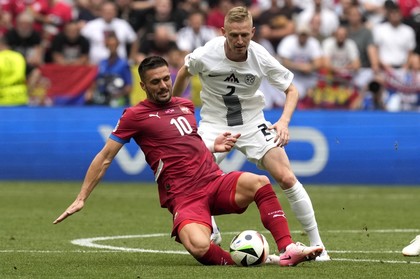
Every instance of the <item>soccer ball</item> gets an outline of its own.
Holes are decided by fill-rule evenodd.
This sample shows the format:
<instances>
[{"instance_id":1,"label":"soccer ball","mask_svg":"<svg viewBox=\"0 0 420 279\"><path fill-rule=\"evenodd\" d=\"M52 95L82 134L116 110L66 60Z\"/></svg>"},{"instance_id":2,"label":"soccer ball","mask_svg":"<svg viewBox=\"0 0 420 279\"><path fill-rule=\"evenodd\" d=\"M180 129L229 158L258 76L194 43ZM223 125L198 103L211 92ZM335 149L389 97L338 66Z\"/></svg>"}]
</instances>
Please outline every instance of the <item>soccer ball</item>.
<instances>
[{"instance_id":1,"label":"soccer ball","mask_svg":"<svg viewBox=\"0 0 420 279\"><path fill-rule=\"evenodd\" d=\"M230 254L234 262L239 266L254 266L259 265L265 262L269 253L269 246L264 236L258 232L254 230L245 230L235 236L232 240L230 244Z\"/></svg>"}]
</instances>

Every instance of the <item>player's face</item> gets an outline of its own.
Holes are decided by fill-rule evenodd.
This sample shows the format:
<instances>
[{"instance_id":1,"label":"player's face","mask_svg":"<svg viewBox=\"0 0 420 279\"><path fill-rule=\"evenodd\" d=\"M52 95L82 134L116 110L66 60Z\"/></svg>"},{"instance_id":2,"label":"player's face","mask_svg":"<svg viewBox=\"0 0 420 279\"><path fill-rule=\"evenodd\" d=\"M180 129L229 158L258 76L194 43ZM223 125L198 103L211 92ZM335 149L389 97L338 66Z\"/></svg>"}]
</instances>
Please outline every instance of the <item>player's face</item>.
<instances>
[{"instance_id":1,"label":"player's face","mask_svg":"<svg viewBox=\"0 0 420 279\"><path fill-rule=\"evenodd\" d=\"M152 69L147 71L144 80L140 82L141 88L146 92L147 98L149 101L159 104L164 104L170 101L172 94L172 82L169 69L165 66Z\"/></svg>"},{"instance_id":2,"label":"player's face","mask_svg":"<svg viewBox=\"0 0 420 279\"><path fill-rule=\"evenodd\" d=\"M252 25L251 21L247 20L246 21L240 22L227 23L222 29L223 34L226 38L225 49L226 55L230 60L237 61L245 61L247 57L247 50L251 40L255 32L255 29Z\"/></svg>"}]
</instances>

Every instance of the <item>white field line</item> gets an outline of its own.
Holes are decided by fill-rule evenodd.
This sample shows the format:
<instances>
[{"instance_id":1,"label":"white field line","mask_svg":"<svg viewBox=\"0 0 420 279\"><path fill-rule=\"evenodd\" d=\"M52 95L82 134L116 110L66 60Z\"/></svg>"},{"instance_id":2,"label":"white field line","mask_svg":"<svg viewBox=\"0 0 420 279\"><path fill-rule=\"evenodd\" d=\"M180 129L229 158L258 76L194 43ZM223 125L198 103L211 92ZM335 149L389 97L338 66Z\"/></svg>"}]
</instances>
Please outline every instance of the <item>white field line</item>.
<instances>
[{"instance_id":1,"label":"white field line","mask_svg":"<svg viewBox=\"0 0 420 279\"><path fill-rule=\"evenodd\" d=\"M142 238L163 237L168 237L170 234L162 233L158 233L154 234L132 235L113 236L101 237L78 239L71 241L72 244L84 247L96 248L102 250L73 250L69 251L51 250L0 250L0 253L116 253L121 252L144 253L180 254L187 255L189 254L185 251L177 250L160 250L136 248L130 248L99 244L94 242L121 239ZM323 231L323 233L364 233L368 232L373 233L416 233L420 232L420 229L383 229L379 230L335 230ZM420 264L420 262L408 260L399 261L364 259L333 258L333 261L362 262L400 264ZM334 254L400 254L402 251L356 251L328 250L329 253ZM223 234L236 234L239 232L223 232ZM292 233L301 233L301 231L292 231Z\"/></svg>"}]
</instances>

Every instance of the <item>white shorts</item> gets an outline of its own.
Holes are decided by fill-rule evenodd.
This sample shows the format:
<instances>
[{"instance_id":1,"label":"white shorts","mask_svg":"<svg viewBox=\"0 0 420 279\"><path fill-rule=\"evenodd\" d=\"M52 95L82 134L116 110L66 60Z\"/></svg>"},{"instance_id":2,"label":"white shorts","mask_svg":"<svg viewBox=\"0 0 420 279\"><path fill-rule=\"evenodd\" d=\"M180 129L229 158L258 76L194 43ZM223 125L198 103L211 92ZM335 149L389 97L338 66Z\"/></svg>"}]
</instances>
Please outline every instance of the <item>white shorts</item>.
<instances>
[{"instance_id":1,"label":"white shorts","mask_svg":"<svg viewBox=\"0 0 420 279\"><path fill-rule=\"evenodd\" d=\"M213 144L216 137L225 132L230 132L234 135L240 133L241 135L236 143L234 148L242 152L246 156L248 160L256 164L259 168L264 169L261 158L271 149L277 147L277 144L273 142L277 133L273 130L267 130L272 124L261 117L260 121L254 121L245 125L231 126L219 125L204 123L200 122L198 130L199 134L207 145ZM214 154L216 162L218 164L226 157L228 152Z\"/></svg>"}]
</instances>

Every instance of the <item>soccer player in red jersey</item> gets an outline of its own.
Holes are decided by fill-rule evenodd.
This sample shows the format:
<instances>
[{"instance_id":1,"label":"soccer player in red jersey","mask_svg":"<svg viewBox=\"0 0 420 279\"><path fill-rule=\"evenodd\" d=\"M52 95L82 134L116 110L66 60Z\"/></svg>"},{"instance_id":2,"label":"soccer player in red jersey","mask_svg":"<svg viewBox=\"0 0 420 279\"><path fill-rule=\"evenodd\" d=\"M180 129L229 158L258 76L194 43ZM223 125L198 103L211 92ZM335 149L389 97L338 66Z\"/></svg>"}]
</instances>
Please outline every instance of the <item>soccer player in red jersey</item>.
<instances>
[{"instance_id":1,"label":"soccer player in red jersey","mask_svg":"<svg viewBox=\"0 0 420 279\"><path fill-rule=\"evenodd\" d=\"M161 206L168 209L173 214L173 225L172 234L196 260L205 265L230 265L234 263L229 253L211 241L210 237L212 229L211 216L224 214L243 213L251 202L255 202L260 212L262 223L271 233L280 251L284 251L283 255L269 257L269 262L285 266L292 266L304 261L312 260L323 251L323 247L307 247L299 243L293 243L288 226L287 220L269 180L266 176L243 172L223 173L215 162L211 152L225 152L231 150L239 135L232 135L228 132L219 135L212 146L206 146L197 132L197 126L192 101L172 96L172 83L167 61L158 56L153 56L145 59L140 65L138 70L141 80L140 85L147 95L147 99L132 107L126 109L102 150L96 155L88 169L80 191L76 199L53 223L56 224L82 209L86 200L103 176L116 155L125 143L129 142L131 138L141 147L147 162L153 170L157 181Z\"/></svg>"}]
</instances>

